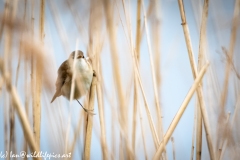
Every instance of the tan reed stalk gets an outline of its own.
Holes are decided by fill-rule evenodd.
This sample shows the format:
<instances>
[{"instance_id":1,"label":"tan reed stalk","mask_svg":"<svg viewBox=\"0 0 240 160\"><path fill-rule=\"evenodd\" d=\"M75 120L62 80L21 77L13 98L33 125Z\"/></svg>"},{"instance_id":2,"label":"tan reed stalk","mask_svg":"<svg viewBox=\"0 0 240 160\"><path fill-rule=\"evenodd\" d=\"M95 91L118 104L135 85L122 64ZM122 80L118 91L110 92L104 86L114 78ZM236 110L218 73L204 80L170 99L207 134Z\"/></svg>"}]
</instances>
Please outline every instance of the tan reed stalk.
<instances>
[{"instance_id":1,"label":"tan reed stalk","mask_svg":"<svg viewBox=\"0 0 240 160\"><path fill-rule=\"evenodd\" d=\"M152 42L153 51L154 63L156 78L156 85L158 93L159 94L160 94L161 86L161 70L160 66L161 62L160 51L160 44L161 46L160 39L160 28L161 30L160 21L160 8L159 4L160 2L159 0L155 0L153 3L155 4L153 10L153 19L151 20L152 24L151 26L152 38L153 39ZM160 138L161 140L163 136L163 131L161 126L162 120L161 110L157 108L156 107L157 119L157 131ZM160 100L160 97L159 98Z\"/></svg>"},{"instance_id":2,"label":"tan reed stalk","mask_svg":"<svg viewBox=\"0 0 240 160\"><path fill-rule=\"evenodd\" d=\"M193 53L190 36L188 27L186 19L185 14L183 3L183 1L182 0L178 0L179 8L181 16L182 24L183 29L186 43L187 48L192 71L193 76L194 80L196 78L198 73L197 72L196 65L194 60ZM209 122L207 115L207 113L204 102L203 96L203 92L201 86L197 89L197 94L200 106L201 111L204 124L206 137L209 151L211 160L215 160L215 155L212 141L210 133L210 129ZM206 5L203 6L207 7ZM204 25L203 26L204 28Z\"/></svg>"},{"instance_id":3,"label":"tan reed stalk","mask_svg":"<svg viewBox=\"0 0 240 160\"><path fill-rule=\"evenodd\" d=\"M124 155L123 142L122 134L120 134L119 137L120 141L119 150L119 158L120 160L124 160Z\"/></svg>"},{"instance_id":4,"label":"tan reed stalk","mask_svg":"<svg viewBox=\"0 0 240 160\"><path fill-rule=\"evenodd\" d=\"M12 28L6 28L5 38L7 39L8 42L6 42L4 56L7 56L5 60L6 64L5 67L7 68L5 69L9 71L9 77L12 77L12 72L13 74L12 67L12 57L13 59L12 53L13 35ZM15 130L15 111L12 103L10 100L9 107L9 115L10 133L10 141L8 150L13 152L16 153L16 149ZM9 19L10 19L10 23L13 23L15 20L16 13L17 9L18 1L10 1L5 3L9 6L6 7L6 12L7 12L4 18ZM11 84L12 82L12 78L9 78L10 82ZM9 38L6 38L7 36ZM7 157L10 158L10 156Z\"/></svg>"},{"instance_id":5,"label":"tan reed stalk","mask_svg":"<svg viewBox=\"0 0 240 160\"><path fill-rule=\"evenodd\" d=\"M20 41L19 53L18 62L16 74L15 86L17 87L18 81L19 71L21 63L22 55L22 49L21 51L22 46L22 42L23 41ZM26 21L25 20L26 18L27 0L25 0L24 3L24 8L23 23L25 24ZM25 31L22 31L20 36L21 38L20 39L22 40L23 38L23 32Z\"/></svg>"},{"instance_id":6,"label":"tan reed stalk","mask_svg":"<svg viewBox=\"0 0 240 160\"><path fill-rule=\"evenodd\" d=\"M204 60L205 50L206 46L205 43L207 39L206 38L206 30L207 24L208 10L209 2L208 0L204 0L203 10L202 13L202 17L200 31L199 49L198 58L198 73L202 67ZM199 104L197 108L197 126L196 143L196 158L197 160L201 160L202 146L202 117L201 110L199 106L201 104Z\"/></svg>"},{"instance_id":7,"label":"tan reed stalk","mask_svg":"<svg viewBox=\"0 0 240 160\"><path fill-rule=\"evenodd\" d=\"M226 145L226 140L228 135L226 134L230 134L229 126L230 127L231 127L229 123L229 118L231 114L231 112L228 112L226 119L226 120L225 124L221 124L225 126L224 129L225 129L223 135L224 140L220 141L220 145L218 149L217 159L220 160L220 159L222 156L222 151L224 147L225 149Z\"/></svg>"},{"instance_id":8,"label":"tan reed stalk","mask_svg":"<svg viewBox=\"0 0 240 160\"><path fill-rule=\"evenodd\" d=\"M133 50L133 46L131 27L131 23L129 23L128 26L128 28L130 36L130 44L131 52L134 64L134 68L135 76L137 76L139 83L141 88L142 94L144 98L145 107L147 114L150 125L151 131L153 138L156 149L159 144L159 139L157 135L157 134L153 121L152 116L151 116L147 101L144 90L143 89L143 88L139 72L139 68L138 68L139 66L138 61L137 61L135 56L133 55L136 55L134 48Z\"/></svg>"},{"instance_id":9,"label":"tan reed stalk","mask_svg":"<svg viewBox=\"0 0 240 160\"><path fill-rule=\"evenodd\" d=\"M151 16L154 6L154 3L150 3L148 7L146 15L147 19ZM143 22L142 27L140 33L140 38L139 36L140 42L140 44L143 37L145 29L145 25ZM140 58L139 56L138 58Z\"/></svg>"},{"instance_id":10,"label":"tan reed stalk","mask_svg":"<svg viewBox=\"0 0 240 160\"><path fill-rule=\"evenodd\" d=\"M152 77L153 85L154 90L155 102L157 113L158 122L159 130L158 130L161 137L162 135L162 126L161 111L159 103L159 98L157 88L155 70L152 54L151 44L148 31L148 26L147 22L145 9L144 2L142 2L142 6L143 10L144 18L145 29L147 41L149 53L151 68Z\"/></svg>"},{"instance_id":11,"label":"tan reed stalk","mask_svg":"<svg viewBox=\"0 0 240 160\"><path fill-rule=\"evenodd\" d=\"M194 158L194 149L195 147L194 146L195 142L196 128L197 123L196 125L197 121L197 110L199 106L196 105L198 105L198 101L196 100L194 112L194 122L192 135L192 139L191 152L191 156L190 160L193 160Z\"/></svg>"},{"instance_id":12,"label":"tan reed stalk","mask_svg":"<svg viewBox=\"0 0 240 160\"><path fill-rule=\"evenodd\" d=\"M141 4L142 0L138 0L137 3L137 15L136 19L137 17L136 21L137 19L136 24L137 24L136 27L136 41L135 39L136 43L135 42L136 49L136 56L139 61L140 57L140 48L141 44L140 46L141 38L140 39L141 31Z\"/></svg>"},{"instance_id":13,"label":"tan reed stalk","mask_svg":"<svg viewBox=\"0 0 240 160\"><path fill-rule=\"evenodd\" d=\"M133 118L132 127L133 125L132 130L132 148L134 155L135 156L136 156L135 151L136 135L136 130L137 118L136 120L137 116L137 111L138 111L137 109L139 97L138 99L138 85L137 76L134 76L134 93L133 102L134 100L133 105ZM135 56L137 56L136 54Z\"/></svg>"},{"instance_id":14,"label":"tan reed stalk","mask_svg":"<svg viewBox=\"0 0 240 160\"><path fill-rule=\"evenodd\" d=\"M10 80L9 74L5 71L4 70L4 66L2 58L0 61L0 70L2 73L4 79L6 83L6 86L8 91L11 96L12 101L20 120L20 122L22 126L24 133L25 137L27 140L29 144L30 149L33 153L34 151L38 152L40 150L35 142L34 137L31 130L30 124L27 118L26 114L20 101L20 99L18 95L15 87L11 85ZM41 158L37 158L35 159L39 159Z\"/></svg>"},{"instance_id":15,"label":"tan reed stalk","mask_svg":"<svg viewBox=\"0 0 240 160\"><path fill-rule=\"evenodd\" d=\"M135 155L136 131L137 118L137 114L138 96L138 85L137 76L134 76L134 97L133 102L133 113L132 136L132 147L134 155L135 156L137 155ZM136 27L136 41L135 39L136 52L135 56L138 61L140 57L140 41L141 17L141 0L138 0L137 3L137 8ZM144 145L144 149L146 148L145 145L145 143L143 143ZM142 128L141 129L142 131ZM145 152L146 154L146 151Z\"/></svg>"},{"instance_id":16,"label":"tan reed stalk","mask_svg":"<svg viewBox=\"0 0 240 160\"><path fill-rule=\"evenodd\" d=\"M92 128L93 123L92 121L93 115L89 114L87 116L86 123L87 121L86 128L86 134L85 141L84 154L84 158L85 160L89 160L90 158L91 144ZM93 78L90 90L89 97L89 104L88 108L89 110L93 110L94 108L95 93L96 89L97 81L97 77L93 76Z\"/></svg>"},{"instance_id":17,"label":"tan reed stalk","mask_svg":"<svg viewBox=\"0 0 240 160\"><path fill-rule=\"evenodd\" d=\"M77 142L79 138L80 131L83 123L83 119L84 115L83 117L83 112L84 111L80 110L79 115L79 119L77 127L74 133L74 137L72 142L72 146L71 144L69 151L68 149L67 153L71 153L73 156L75 148ZM73 159L73 157L70 158Z\"/></svg>"},{"instance_id":18,"label":"tan reed stalk","mask_svg":"<svg viewBox=\"0 0 240 160\"><path fill-rule=\"evenodd\" d=\"M114 118L115 118L114 114L114 110L112 108L111 113L112 113L111 118L111 149L112 155L115 155L116 157L116 151L117 153L116 148L116 142L115 144L116 138L116 133L115 128L116 130L116 125L114 123ZM111 159L112 159L116 158L112 156Z\"/></svg>"},{"instance_id":19,"label":"tan reed stalk","mask_svg":"<svg viewBox=\"0 0 240 160\"><path fill-rule=\"evenodd\" d=\"M6 109L7 114L9 114L8 119L9 117L8 121L6 118L5 125L5 137L8 135L7 128L6 126L9 125L9 135L10 133L8 145L6 143L5 148L6 150L16 152L15 139L15 111L13 105L11 101L8 102ZM4 73L8 71L9 71L9 77L11 77L12 75L12 50L11 45L12 47L12 41L13 33L10 27L5 27L5 31L4 56L4 62L6 62L5 65L2 66L4 71L2 72ZM5 4L5 11L3 19L10 19L11 24L14 20L15 16L14 17L14 12L16 5L14 5L12 1L10 4L10 1L6 1ZM12 79L10 78L9 78L10 84L12 83ZM10 155L8 155L7 159L10 159ZM6 142L8 141L7 138L6 138ZM6 98L9 99L9 98L10 97ZM9 123L6 122L9 121ZM8 112L7 110L8 108Z\"/></svg>"},{"instance_id":20,"label":"tan reed stalk","mask_svg":"<svg viewBox=\"0 0 240 160\"><path fill-rule=\"evenodd\" d=\"M125 5L125 0L122 0L123 7L124 11L125 19L126 17L126 22L128 30L128 34L130 38L131 36L130 40L130 44L133 44L132 38L131 25L131 19L129 15L129 13L127 17L127 13ZM126 131L125 131L126 133L124 133L126 137L124 137L126 140L127 146L130 147L130 134L126 134L128 131L127 131L129 127L129 123L126 123L125 125ZM132 153L127 156L131 156L130 155L133 156L129 158L134 159L134 154L132 155ZM126 118L125 122L126 122L130 121L128 120L128 116L126 116ZM130 9L130 3L128 3L128 10L129 8L128 12ZM126 103L127 100L125 100L125 105L127 105L127 101ZM128 97L127 95L126 97Z\"/></svg>"},{"instance_id":21,"label":"tan reed stalk","mask_svg":"<svg viewBox=\"0 0 240 160\"><path fill-rule=\"evenodd\" d=\"M101 88L100 83L97 83L97 92L98 106L99 116L101 131L101 142L103 155L103 159L107 159L106 160L108 159L108 155L107 151L108 151L107 147L106 138L106 132L104 120L103 105L102 91Z\"/></svg>"},{"instance_id":22,"label":"tan reed stalk","mask_svg":"<svg viewBox=\"0 0 240 160\"><path fill-rule=\"evenodd\" d=\"M164 136L163 140L158 148L156 153L155 154L153 158L154 160L159 159L164 149L164 145L163 142L167 143L172 135L172 134L174 131L184 112L195 91L198 87L209 65L209 63L207 63L201 70L199 74L195 80L188 93L180 107L177 113L171 123L165 135Z\"/></svg>"},{"instance_id":23,"label":"tan reed stalk","mask_svg":"<svg viewBox=\"0 0 240 160\"><path fill-rule=\"evenodd\" d=\"M9 99L8 95L5 95L4 106L7 106L5 107L4 108L4 145L6 151L7 149L8 151L10 142L9 137L9 107L9 103L8 99ZM9 48L9 35L8 37L9 32L7 27L5 27L4 21L5 17L8 17L9 13L9 4L8 6L9 0L6 0L4 10L4 19L3 17L2 22L1 27L2 25L1 32L1 40L3 36L3 29L5 28L6 32L4 36L5 40L4 45L5 45L4 50L4 61L8 62L7 61L7 55ZM7 68L4 66L2 66L4 71L7 71ZM5 80L2 74L3 81L5 84ZM10 159L10 156L8 156L7 159Z\"/></svg>"},{"instance_id":24,"label":"tan reed stalk","mask_svg":"<svg viewBox=\"0 0 240 160\"><path fill-rule=\"evenodd\" d=\"M229 131L232 132L234 125L235 120L236 122L237 114L239 113L240 105L240 95L238 95L237 100L235 107L235 108L232 119L230 123L230 127ZM224 139L223 145L221 153L219 157L219 160L222 160L227 146L228 146L229 138L225 138L227 139Z\"/></svg>"},{"instance_id":25,"label":"tan reed stalk","mask_svg":"<svg viewBox=\"0 0 240 160\"><path fill-rule=\"evenodd\" d=\"M29 115L29 98L30 98L28 86L28 77L29 73L28 72L28 67L27 69L28 65L27 62L29 58L26 54L24 57L25 58L24 63L25 61L24 66L24 78L25 82L24 80L25 96L25 105L26 115L28 118L28 120L30 116ZM23 150L24 151L28 152L28 144L26 140L27 139L24 139L24 143ZM25 7L27 3L27 0L25 0ZM23 159L27 160L27 156ZM26 10L26 7L25 8Z\"/></svg>"},{"instance_id":26,"label":"tan reed stalk","mask_svg":"<svg viewBox=\"0 0 240 160\"><path fill-rule=\"evenodd\" d=\"M31 87L32 103L32 112L34 111L35 101L36 98L35 97L35 71L36 70L35 67L36 69L35 64L35 58L33 52L33 48L31 51L31 75L30 73L31 77ZM31 39L33 42L34 32L34 18L35 20L34 16L35 6L34 0L32 0L31 3L31 33L32 39ZM33 112L32 114L34 114Z\"/></svg>"},{"instance_id":27,"label":"tan reed stalk","mask_svg":"<svg viewBox=\"0 0 240 160\"><path fill-rule=\"evenodd\" d=\"M121 134L124 134L124 138L123 138L125 143L124 143L126 151L126 156L128 159L132 159L131 152L131 151L128 145L129 144L128 141L129 141L125 136L127 136L127 111L128 108L126 108L124 95L123 94L123 89L120 74L118 54L117 44L116 40L116 38L117 40L115 27L113 23L112 10L111 1L109 0L104 0L103 2L106 19L106 23L108 32L109 41L111 42L110 45L111 56L113 67L113 75L115 83L117 94L118 99L118 103L120 107L120 116L119 120L120 124L121 127L124 132L122 133L121 131Z\"/></svg>"},{"instance_id":28,"label":"tan reed stalk","mask_svg":"<svg viewBox=\"0 0 240 160\"><path fill-rule=\"evenodd\" d=\"M226 131L224 130L220 129L228 126L222 127L225 119L225 107L227 99L228 88L229 84L229 78L231 70L231 67L234 66L233 59L234 55L234 50L236 43L237 37L238 23L240 8L240 0L236 0L235 3L234 11L233 16L231 30L231 34L230 38L229 49L226 55L227 62L225 68L225 73L224 78L223 89L221 93L220 103L221 107L220 110L220 114L218 122L218 132L221 133ZM220 136L216 140L221 143L220 144L217 154L219 159L220 158L222 157L222 148L221 144L224 144L225 138L225 136L223 140ZM236 67L232 67L234 68Z\"/></svg>"},{"instance_id":29,"label":"tan reed stalk","mask_svg":"<svg viewBox=\"0 0 240 160\"><path fill-rule=\"evenodd\" d=\"M141 128L140 126L141 130L141 134L143 143L144 151L145 158L146 160L149 158L147 156L146 143L144 131L144 128L142 127L144 127L142 119L143 119L142 116L141 106L140 108L139 106L139 114L140 124Z\"/></svg>"},{"instance_id":30,"label":"tan reed stalk","mask_svg":"<svg viewBox=\"0 0 240 160\"><path fill-rule=\"evenodd\" d=\"M16 71L17 69L16 74L15 85L17 88L18 83L19 71L21 63L22 58L21 47L21 42L20 40L20 45L19 54L17 67ZM22 33L21 32L21 34L22 34Z\"/></svg>"},{"instance_id":31,"label":"tan reed stalk","mask_svg":"<svg viewBox=\"0 0 240 160\"><path fill-rule=\"evenodd\" d=\"M134 103L133 110L133 115L132 138L132 148L134 155L134 160L135 158L135 147L136 129L136 121L137 121L136 117L137 113L138 93L138 85L137 76L135 72L134 77L134 95L133 99ZM134 53L133 44L132 32L131 27L131 19L129 14L127 15L126 11L125 2L126 1L122 0L123 7L124 9L124 13L127 25L128 32L129 38L127 35L126 31L125 31L123 23L118 9L119 16L122 24L125 35L127 40L130 39L130 40L129 44L132 55L136 56L137 61L139 61L139 54L141 53ZM141 9L141 1L138 1L137 18L138 19L140 19ZM140 39L136 39L136 43L140 43ZM138 49L140 49L140 44L135 44L138 45ZM140 26L137 26L139 31L140 31ZM130 2L129 4L129 11L130 9ZM116 4L118 3L115 0ZM139 37L141 35L138 35L138 36ZM139 24L138 21L137 23ZM140 33L136 33L138 34ZM144 144L145 146L145 143Z\"/></svg>"},{"instance_id":32,"label":"tan reed stalk","mask_svg":"<svg viewBox=\"0 0 240 160\"><path fill-rule=\"evenodd\" d=\"M115 147L116 148L114 143L115 139L115 129L113 123L112 124L112 145L113 151L114 153L112 154L116 156L116 151ZM127 40L128 40L128 37L124 27L122 19L120 15L119 7L117 1L115 0L115 2L118 12L119 18L121 22L123 29L125 35ZM120 146L122 147L119 147L119 157L121 160L121 156L120 153L121 155L123 151L121 150L123 149L121 139L120 142ZM114 122L114 116L112 116L112 122ZM116 114L115 113L112 109L112 113Z\"/></svg>"},{"instance_id":33,"label":"tan reed stalk","mask_svg":"<svg viewBox=\"0 0 240 160\"><path fill-rule=\"evenodd\" d=\"M42 58L41 58L37 60L36 65L36 75L35 73L36 79L35 95L36 94L34 101L35 99L35 103L33 107L33 128L36 142L39 148L40 148L40 140L41 114L41 101L42 83L43 65ZM39 20L40 18L39 25L39 31L40 39L43 45L44 37L44 28L45 10L45 0L41 0L40 5L40 15Z\"/></svg>"},{"instance_id":34,"label":"tan reed stalk","mask_svg":"<svg viewBox=\"0 0 240 160\"><path fill-rule=\"evenodd\" d=\"M173 156L173 160L176 160L175 145L174 142L174 138L172 136L171 139L172 144Z\"/></svg>"},{"instance_id":35,"label":"tan reed stalk","mask_svg":"<svg viewBox=\"0 0 240 160\"><path fill-rule=\"evenodd\" d=\"M8 134L9 136L8 132L9 130L8 127L9 129L8 121L9 123L8 116L9 118L8 109L7 107L4 107L4 148L7 150L9 147L9 138ZM9 99L8 94L3 94L4 101L3 105L4 103L4 106L9 106L8 103L9 102L8 99ZM3 82L5 83L4 80L3 78ZM5 91L5 88L4 89ZM9 160L9 157L8 158Z\"/></svg>"},{"instance_id":36,"label":"tan reed stalk","mask_svg":"<svg viewBox=\"0 0 240 160\"><path fill-rule=\"evenodd\" d=\"M92 61L92 63L93 69L97 72L95 72L97 80L100 81L102 79L99 66L100 67L99 63L101 62L100 58L101 56L101 52L103 43L104 42L99 40L102 27L102 23L103 17L102 10L103 6L101 6L100 2L102 1L96 0L91 0L90 4L90 8L89 29L89 35L88 52L87 50L88 55ZM102 89L101 87L102 83L97 83L96 85L98 105L99 117L101 132L101 136L100 140L103 159L108 159L108 155L107 151L108 151L107 147L106 138L106 132L104 119L103 100L102 93Z\"/></svg>"},{"instance_id":37,"label":"tan reed stalk","mask_svg":"<svg viewBox=\"0 0 240 160\"><path fill-rule=\"evenodd\" d=\"M153 120L153 119L150 112L148 103L146 97L145 93L143 89L143 87L140 76L139 72L138 63L137 64L136 59L134 59L135 63L134 61L135 67L134 65L135 72L137 75L138 81L141 89L142 95L144 99L144 103L146 111L146 112L148 119L150 125L151 131L153 138L155 146L156 149L158 147L160 143L159 144L159 139L154 125ZM135 58L134 56L133 58Z\"/></svg>"},{"instance_id":38,"label":"tan reed stalk","mask_svg":"<svg viewBox=\"0 0 240 160\"><path fill-rule=\"evenodd\" d=\"M197 120L196 127L197 125L196 130L196 160L201 160L202 150L202 116L201 112L200 105L197 105L197 109L196 107L197 113Z\"/></svg>"},{"instance_id":39,"label":"tan reed stalk","mask_svg":"<svg viewBox=\"0 0 240 160\"><path fill-rule=\"evenodd\" d=\"M68 150L69 135L71 126L71 106L72 102L74 99L73 100L74 94L74 89L76 85L77 85L75 80L76 78L76 70L74 69L72 75L71 84L70 97L69 102L70 110L68 114L68 121L66 133L65 142L65 152L69 151ZM75 68L77 56L76 52L77 52L79 40L77 38L76 43L75 54L73 62L73 69L74 67Z\"/></svg>"},{"instance_id":40,"label":"tan reed stalk","mask_svg":"<svg viewBox=\"0 0 240 160\"><path fill-rule=\"evenodd\" d=\"M229 77L231 69L231 65L234 53L235 43L236 45L237 34L237 30L239 25L238 24L239 17L240 5L240 0L236 0L235 2L234 13L232 21L231 35L230 40L229 48L228 55L229 53L229 58L227 58L227 62L225 68L225 76L224 80L223 89L221 96L221 107L223 113L224 111L225 103L226 103L228 88L229 82Z\"/></svg>"}]
</instances>

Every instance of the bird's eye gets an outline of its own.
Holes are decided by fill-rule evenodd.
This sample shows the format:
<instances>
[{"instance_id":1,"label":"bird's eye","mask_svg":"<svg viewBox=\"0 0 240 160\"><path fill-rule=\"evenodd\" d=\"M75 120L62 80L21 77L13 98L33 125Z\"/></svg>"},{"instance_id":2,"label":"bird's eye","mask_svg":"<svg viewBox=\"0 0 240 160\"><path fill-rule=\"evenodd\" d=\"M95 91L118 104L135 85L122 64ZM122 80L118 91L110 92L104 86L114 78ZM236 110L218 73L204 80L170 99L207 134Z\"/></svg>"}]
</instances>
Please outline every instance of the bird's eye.
<instances>
[{"instance_id":1,"label":"bird's eye","mask_svg":"<svg viewBox=\"0 0 240 160\"><path fill-rule=\"evenodd\" d=\"M84 56L81 57L84 58Z\"/></svg>"}]
</instances>

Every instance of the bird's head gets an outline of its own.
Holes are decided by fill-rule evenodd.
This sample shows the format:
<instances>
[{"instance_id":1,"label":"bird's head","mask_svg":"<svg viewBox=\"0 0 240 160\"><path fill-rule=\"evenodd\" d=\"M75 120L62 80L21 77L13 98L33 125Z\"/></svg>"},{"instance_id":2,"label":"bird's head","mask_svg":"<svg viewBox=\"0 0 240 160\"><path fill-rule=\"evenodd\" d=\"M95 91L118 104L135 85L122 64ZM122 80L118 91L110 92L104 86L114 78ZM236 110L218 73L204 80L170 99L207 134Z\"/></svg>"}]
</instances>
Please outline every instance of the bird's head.
<instances>
[{"instance_id":1,"label":"bird's head","mask_svg":"<svg viewBox=\"0 0 240 160\"><path fill-rule=\"evenodd\" d=\"M79 59L84 58L84 55L82 51L78 50L76 51L74 51L70 54L69 59L74 60L74 58ZM76 53L76 58L75 56Z\"/></svg>"}]
</instances>

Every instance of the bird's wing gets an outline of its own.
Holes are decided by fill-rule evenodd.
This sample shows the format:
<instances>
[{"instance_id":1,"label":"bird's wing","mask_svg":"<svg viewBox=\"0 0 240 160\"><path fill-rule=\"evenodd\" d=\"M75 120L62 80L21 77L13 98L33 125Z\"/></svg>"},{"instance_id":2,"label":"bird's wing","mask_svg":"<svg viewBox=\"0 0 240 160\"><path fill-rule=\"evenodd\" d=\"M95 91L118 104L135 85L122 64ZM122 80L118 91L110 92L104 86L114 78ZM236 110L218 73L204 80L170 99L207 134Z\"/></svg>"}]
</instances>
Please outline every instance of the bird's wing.
<instances>
[{"instance_id":1,"label":"bird's wing","mask_svg":"<svg viewBox=\"0 0 240 160\"><path fill-rule=\"evenodd\" d=\"M61 89L64 84L66 79L67 79L67 77L72 75L72 74L68 61L66 61L68 60L64 61L61 65L58 70L58 75L57 80L55 86L56 84L56 91L52 99L51 104L55 99L56 98L61 95Z\"/></svg>"}]
</instances>

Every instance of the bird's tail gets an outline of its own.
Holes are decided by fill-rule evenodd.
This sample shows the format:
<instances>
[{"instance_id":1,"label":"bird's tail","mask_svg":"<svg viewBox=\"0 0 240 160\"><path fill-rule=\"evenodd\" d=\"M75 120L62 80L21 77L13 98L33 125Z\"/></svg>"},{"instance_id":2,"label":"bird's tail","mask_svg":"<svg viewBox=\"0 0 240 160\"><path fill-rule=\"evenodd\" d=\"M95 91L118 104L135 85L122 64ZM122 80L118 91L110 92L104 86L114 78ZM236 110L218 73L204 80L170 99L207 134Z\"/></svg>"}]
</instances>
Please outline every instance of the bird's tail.
<instances>
[{"instance_id":1,"label":"bird's tail","mask_svg":"<svg viewBox=\"0 0 240 160\"><path fill-rule=\"evenodd\" d=\"M60 96L58 92L56 91L51 101L51 103L58 97Z\"/></svg>"}]
</instances>

